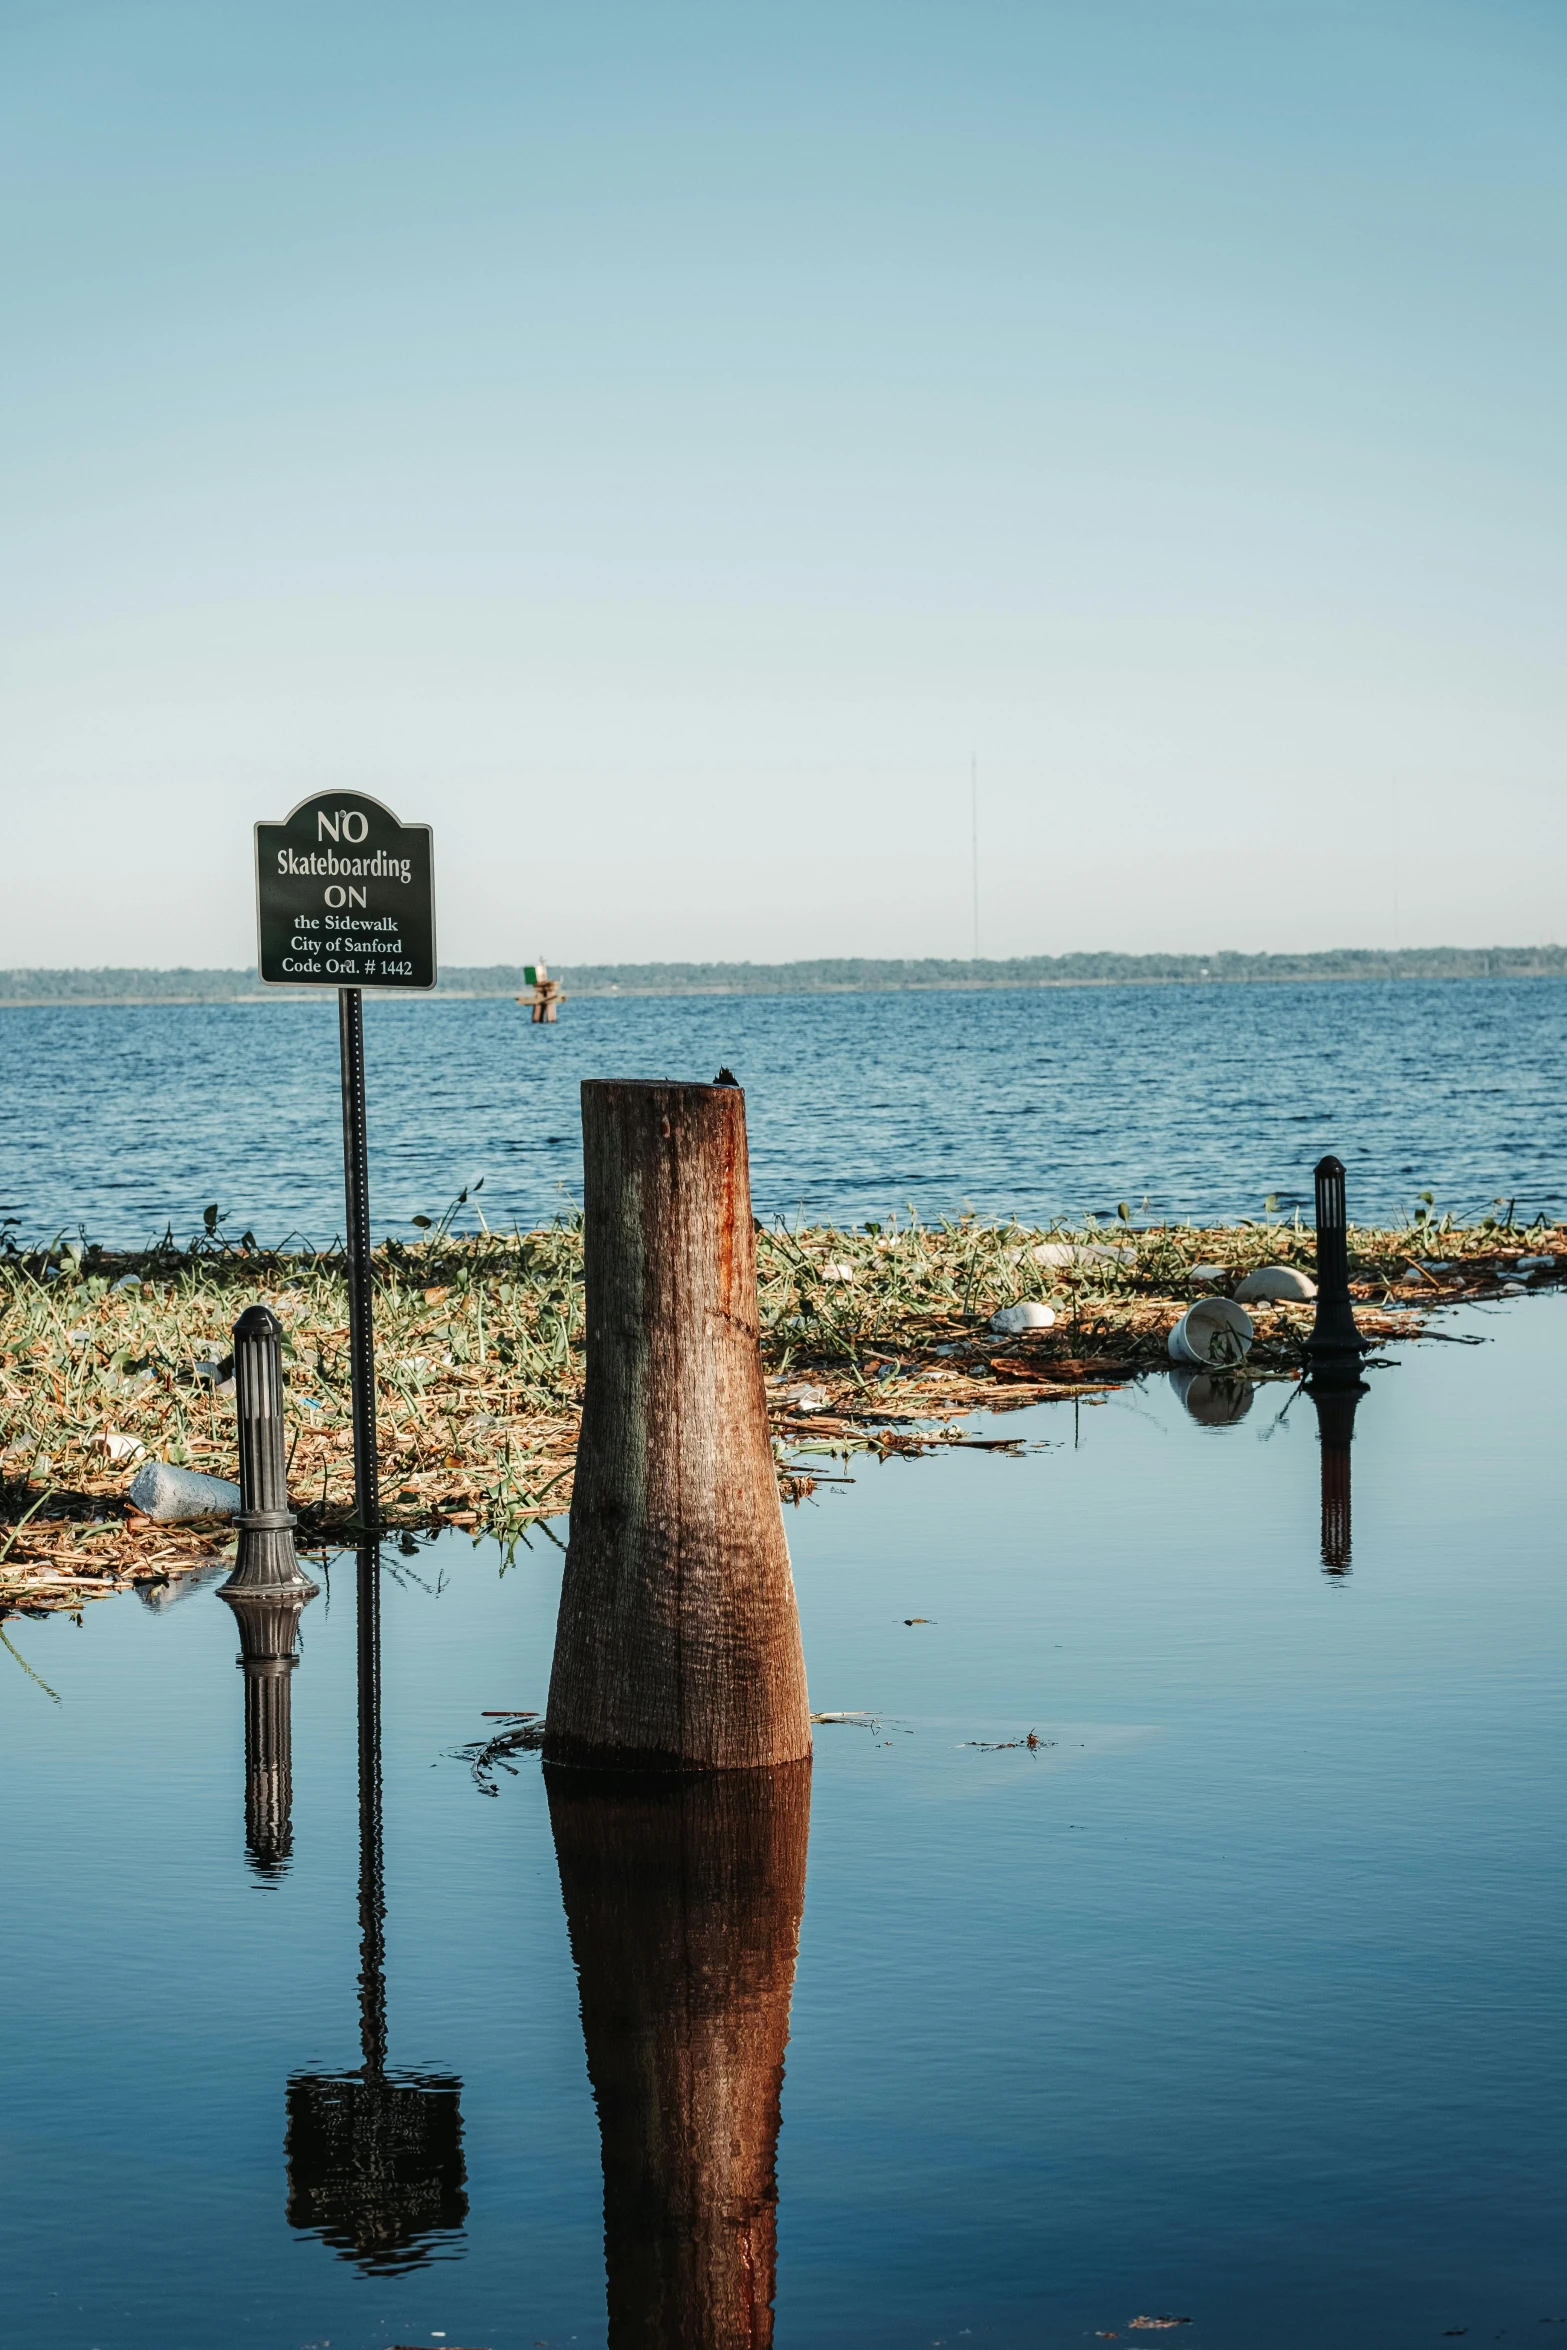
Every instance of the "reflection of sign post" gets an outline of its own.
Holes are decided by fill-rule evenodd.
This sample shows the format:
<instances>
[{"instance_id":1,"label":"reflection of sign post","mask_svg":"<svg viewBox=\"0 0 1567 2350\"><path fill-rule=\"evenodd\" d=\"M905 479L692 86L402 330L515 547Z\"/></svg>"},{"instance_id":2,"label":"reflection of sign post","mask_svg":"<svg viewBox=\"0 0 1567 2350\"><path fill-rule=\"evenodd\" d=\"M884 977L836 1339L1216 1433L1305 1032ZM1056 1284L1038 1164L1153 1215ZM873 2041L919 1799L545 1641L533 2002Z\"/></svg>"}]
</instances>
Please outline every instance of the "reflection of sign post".
<instances>
[{"instance_id":1,"label":"reflection of sign post","mask_svg":"<svg viewBox=\"0 0 1567 2350\"><path fill-rule=\"evenodd\" d=\"M432 839L429 826L405 826L379 802L355 792L327 792L301 802L283 822L256 824L258 974L266 986L337 987L339 992L356 1521L366 1528L379 1522L362 1015L362 989L432 989L436 982Z\"/></svg>"},{"instance_id":2,"label":"reflection of sign post","mask_svg":"<svg viewBox=\"0 0 1567 2350\"><path fill-rule=\"evenodd\" d=\"M404 2274L428 2258L433 2245L461 2230L467 2215L459 2080L454 2076L388 2070L381 1758L379 1551L374 1543L361 1547L358 1563L358 1685L361 1951L360 1994L362 2066L357 2072L294 2075L287 2091L288 2222L316 2234L369 2273Z\"/></svg>"}]
</instances>

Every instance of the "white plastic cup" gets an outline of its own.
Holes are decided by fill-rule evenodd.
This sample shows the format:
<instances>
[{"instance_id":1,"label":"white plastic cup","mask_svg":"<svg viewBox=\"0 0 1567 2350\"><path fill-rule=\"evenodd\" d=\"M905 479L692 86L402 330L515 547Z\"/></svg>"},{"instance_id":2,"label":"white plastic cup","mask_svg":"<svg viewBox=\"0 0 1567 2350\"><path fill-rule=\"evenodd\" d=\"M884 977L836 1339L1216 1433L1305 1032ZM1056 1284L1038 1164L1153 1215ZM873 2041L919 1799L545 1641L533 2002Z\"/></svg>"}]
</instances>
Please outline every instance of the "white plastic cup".
<instances>
[{"instance_id":1,"label":"white plastic cup","mask_svg":"<svg viewBox=\"0 0 1567 2350\"><path fill-rule=\"evenodd\" d=\"M1189 1307L1169 1334L1168 1351L1173 1360L1213 1370L1239 1365L1250 1351L1254 1333L1252 1321L1240 1306L1225 1297L1204 1297Z\"/></svg>"}]
</instances>

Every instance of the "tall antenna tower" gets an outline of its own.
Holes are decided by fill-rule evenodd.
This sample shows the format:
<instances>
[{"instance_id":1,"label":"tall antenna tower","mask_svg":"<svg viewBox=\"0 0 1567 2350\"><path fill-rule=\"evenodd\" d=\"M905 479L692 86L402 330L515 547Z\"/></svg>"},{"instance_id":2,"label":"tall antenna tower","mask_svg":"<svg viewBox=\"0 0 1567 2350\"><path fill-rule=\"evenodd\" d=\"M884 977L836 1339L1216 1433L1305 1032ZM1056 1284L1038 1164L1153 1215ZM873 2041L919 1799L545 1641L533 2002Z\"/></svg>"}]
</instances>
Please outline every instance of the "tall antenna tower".
<instances>
[{"instance_id":1,"label":"tall antenna tower","mask_svg":"<svg viewBox=\"0 0 1567 2350\"><path fill-rule=\"evenodd\" d=\"M971 846L973 958L979 960L980 945L977 774L977 758L971 755Z\"/></svg>"}]
</instances>

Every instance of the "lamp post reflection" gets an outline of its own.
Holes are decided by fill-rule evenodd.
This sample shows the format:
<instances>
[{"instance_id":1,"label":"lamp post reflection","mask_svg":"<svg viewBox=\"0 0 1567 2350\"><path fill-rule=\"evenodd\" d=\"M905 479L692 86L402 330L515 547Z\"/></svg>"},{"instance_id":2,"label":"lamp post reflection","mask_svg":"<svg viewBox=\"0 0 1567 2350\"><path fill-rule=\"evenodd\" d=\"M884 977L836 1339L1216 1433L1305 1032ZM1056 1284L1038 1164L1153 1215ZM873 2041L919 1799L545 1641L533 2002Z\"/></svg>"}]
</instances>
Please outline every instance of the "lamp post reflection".
<instances>
[{"instance_id":1,"label":"lamp post reflection","mask_svg":"<svg viewBox=\"0 0 1567 2350\"><path fill-rule=\"evenodd\" d=\"M292 1846L291 1679L297 1664L296 1643L301 1613L313 1591L251 1591L229 1588L221 1593L234 1612L242 1646L238 1664L245 1677L245 1798L247 1855L258 1875L271 1879L285 1872Z\"/></svg>"},{"instance_id":2,"label":"lamp post reflection","mask_svg":"<svg viewBox=\"0 0 1567 2350\"><path fill-rule=\"evenodd\" d=\"M602 2135L609 2350L764 2350L773 2341L777 2201L776 2138L809 1833L810 1761L773 1768L649 1779L547 1766L548 1797L568 1925L579 1979L584 2039Z\"/></svg>"},{"instance_id":3,"label":"lamp post reflection","mask_svg":"<svg viewBox=\"0 0 1567 2350\"><path fill-rule=\"evenodd\" d=\"M1357 1404L1370 1390L1351 1365L1318 1367L1311 1375L1307 1387L1317 1415L1320 1450L1321 1492L1321 1554L1324 1571L1340 1577L1350 1573L1352 1558L1352 1478L1351 1449Z\"/></svg>"},{"instance_id":4,"label":"lamp post reflection","mask_svg":"<svg viewBox=\"0 0 1567 2350\"><path fill-rule=\"evenodd\" d=\"M360 1550L358 1564L358 1759L360 1851L359 1902L361 1950L359 1994L362 2065L356 2072L293 2075L287 2093L288 2221L295 2227L315 2234L369 2273L396 2274L420 2265L462 2228L467 2214L459 2078L388 2069L381 1753L380 1557L376 1545Z\"/></svg>"},{"instance_id":5,"label":"lamp post reflection","mask_svg":"<svg viewBox=\"0 0 1567 2350\"><path fill-rule=\"evenodd\" d=\"M264 1876L275 1876L286 1867L291 1845L291 1684L300 1614L319 1589L299 1565L294 1538L295 1517L288 1507L280 1324L267 1308L252 1304L234 1324L234 1368L241 1499L236 1564L219 1594L234 1610L241 1641L240 1666L245 1676L246 1804L247 1846L252 1865Z\"/></svg>"}]
</instances>

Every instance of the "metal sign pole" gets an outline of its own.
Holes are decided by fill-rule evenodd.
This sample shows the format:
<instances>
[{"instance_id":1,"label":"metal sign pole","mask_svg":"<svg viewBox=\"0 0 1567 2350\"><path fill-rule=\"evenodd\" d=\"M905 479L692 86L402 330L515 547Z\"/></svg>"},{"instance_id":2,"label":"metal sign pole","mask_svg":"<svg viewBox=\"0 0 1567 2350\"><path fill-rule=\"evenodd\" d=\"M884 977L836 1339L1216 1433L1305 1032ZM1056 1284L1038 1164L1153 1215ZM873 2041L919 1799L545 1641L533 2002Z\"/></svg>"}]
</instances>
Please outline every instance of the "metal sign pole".
<instances>
[{"instance_id":1,"label":"metal sign pole","mask_svg":"<svg viewBox=\"0 0 1567 2350\"><path fill-rule=\"evenodd\" d=\"M385 1974L385 1914L382 1818L381 1729L380 1553L377 1544L361 1546L357 1563L358 1720L360 1825L360 1885L361 1968L360 1975L361 2040L365 2077L379 2079L385 2072L387 2053Z\"/></svg>"},{"instance_id":2,"label":"metal sign pole","mask_svg":"<svg viewBox=\"0 0 1567 2350\"><path fill-rule=\"evenodd\" d=\"M362 1010L362 989L431 990L437 982L432 844L429 826L405 825L384 805L360 792L325 792L300 802L282 822L260 822L255 829L259 977L265 987L337 988L339 997L355 1520L362 1535L380 1527Z\"/></svg>"},{"instance_id":3,"label":"metal sign pole","mask_svg":"<svg viewBox=\"0 0 1567 2350\"><path fill-rule=\"evenodd\" d=\"M349 1331L356 1522L364 1530L381 1523L377 1446L362 999L359 988L339 989Z\"/></svg>"}]
</instances>

